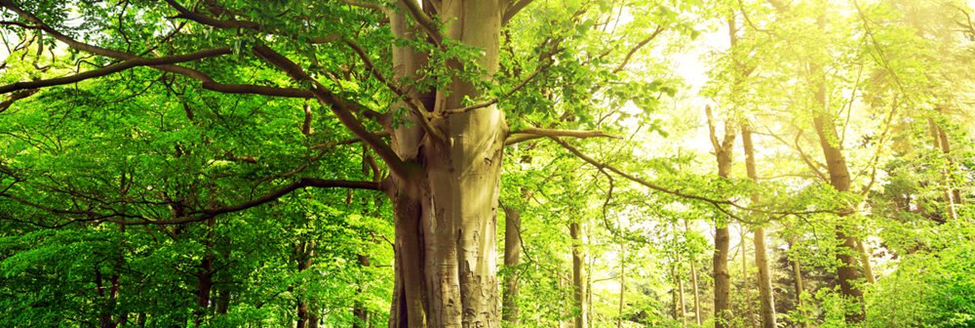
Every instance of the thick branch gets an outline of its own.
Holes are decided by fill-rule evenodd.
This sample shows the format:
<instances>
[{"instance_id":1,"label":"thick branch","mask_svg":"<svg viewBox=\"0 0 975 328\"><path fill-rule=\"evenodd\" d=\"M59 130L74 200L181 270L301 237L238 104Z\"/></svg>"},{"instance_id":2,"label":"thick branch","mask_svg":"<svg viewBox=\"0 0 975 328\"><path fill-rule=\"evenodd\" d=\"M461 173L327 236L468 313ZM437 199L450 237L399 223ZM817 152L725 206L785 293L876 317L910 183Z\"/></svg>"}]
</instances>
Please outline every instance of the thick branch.
<instances>
[{"instance_id":1,"label":"thick branch","mask_svg":"<svg viewBox=\"0 0 975 328\"><path fill-rule=\"evenodd\" d=\"M15 102L19 100L30 96L40 90L37 89L31 89L25 90L12 94L7 100L0 102L0 113L5 111Z\"/></svg>"},{"instance_id":2,"label":"thick branch","mask_svg":"<svg viewBox=\"0 0 975 328\"><path fill-rule=\"evenodd\" d=\"M196 13L189 10L173 0L165 0L169 5L180 13L175 17L187 19L206 25L222 28L237 28L260 29L261 25L254 22L234 20L220 20Z\"/></svg>"},{"instance_id":3,"label":"thick branch","mask_svg":"<svg viewBox=\"0 0 975 328\"><path fill-rule=\"evenodd\" d=\"M509 2L510 4L504 11L502 18L502 26L505 26L514 16L528 5L534 1L532 0L510 0Z\"/></svg>"},{"instance_id":4,"label":"thick branch","mask_svg":"<svg viewBox=\"0 0 975 328\"><path fill-rule=\"evenodd\" d=\"M609 138L620 139L620 137L600 131L584 131L572 130L552 129L530 128L515 131L509 134L505 141L505 145L510 145L530 140L546 137L565 137L586 138L605 137Z\"/></svg>"}]
</instances>

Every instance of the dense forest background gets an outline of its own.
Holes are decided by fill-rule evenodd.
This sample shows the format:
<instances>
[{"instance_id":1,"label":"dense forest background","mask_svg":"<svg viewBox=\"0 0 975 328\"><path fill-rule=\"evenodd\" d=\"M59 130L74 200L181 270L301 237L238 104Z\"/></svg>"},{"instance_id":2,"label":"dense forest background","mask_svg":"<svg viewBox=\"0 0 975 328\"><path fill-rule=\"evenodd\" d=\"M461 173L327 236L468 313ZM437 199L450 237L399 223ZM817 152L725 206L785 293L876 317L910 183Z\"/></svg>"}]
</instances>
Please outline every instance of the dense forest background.
<instances>
[{"instance_id":1,"label":"dense forest background","mask_svg":"<svg viewBox=\"0 0 975 328\"><path fill-rule=\"evenodd\" d=\"M973 3L962 0L133 0L0 0L0 319L5 327L975 327L975 31Z\"/></svg>"}]
</instances>

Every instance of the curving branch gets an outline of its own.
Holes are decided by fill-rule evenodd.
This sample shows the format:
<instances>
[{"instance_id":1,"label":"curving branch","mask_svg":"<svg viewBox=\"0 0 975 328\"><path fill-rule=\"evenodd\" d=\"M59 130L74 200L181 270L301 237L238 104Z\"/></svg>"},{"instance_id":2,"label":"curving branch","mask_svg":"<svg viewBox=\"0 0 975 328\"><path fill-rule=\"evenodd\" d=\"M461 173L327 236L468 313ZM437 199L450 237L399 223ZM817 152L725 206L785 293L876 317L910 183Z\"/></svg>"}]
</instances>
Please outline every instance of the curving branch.
<instances>
[{"instance_id":1,"label":"curving branch","mask_svg":"<svg viewBox=\"0 0 975 328\"><path fill-rule=\"evenodd\" d=\"M573 130L553 129L531 128L527 128L517 131L511 132L505 140L505 145L511 145L530 140L546 137L564 137L587 138L603 137L617 139L621 139L621 137L600 131L585 131Z\"/></svg>"},{"instance_id":2,"label":"curving branch","mask_svg":"<svg viewBox=\"0 0 975 328\"><path fill-rule=\"evenodd\" d=\"M9 194L0 194L0 197L6 198L18 203L50 213L64 215L82 217L69 221L56 224L47 228L57 228L69 225L76 222L111 222L123 225L164 225L181 224L204 221L220 215L242 211L274 201L297 190L310 187L319 188L337 188L371 190L380 190L380 183L375 181L364 181L330 180L311 178L302 178L294 183L281 187L254 199L233 205L204 210L194 211L173 219L161 220L154 220L142 215L125 213L109 208L104 214L92 209L60 209L31 202Z\"/></svg>"},{"instance_id":3,"label":"curving branch","mask_svg":"<svg viewBox=\"0 0 975 328\"><path fill-rule=\"evenodd\" d=\"M235 205L202 211L198 213L193 213L199 215L194 217L180 218L173 220L193 220L188 222L203 220L223 214L241 211L261 205L278 199L296 190L308 187L323 188L339 188L352 189L379 190L381 185L377 182L367 181L329 180L313 178L303 178L296 182L273 191L255 199ZM160 224L159 221L154 221L148 224Z\"/></svg>"},{"instance_id":4,"label":"curving branch","mask_svg":"<svg viewBox=\"0 0 975 328\"><path fill-rule=\"evenodd\" d=\"M844 209L836 210L828 209L820 210L798 211L772 211L761 208L744 206L728 200L719 200L713 199L703 196L684 193L677 189L673 189L662 186L632 175L606 163L598 161L583 153L573 146L557 137L548 137L580 159L588 163L601 171L607 170L626 179L654 190L679 197L703 202L711 205L719 211L736 220L747 223L757 223L748 221L736 215L730 211L730 208L782 217L789 215L795 215L799 216L804 215L822 213L837 213Z\"/></svg>"},{"instance_id":5,"label":"curving branch","mask_svg":"<svg viewBox=\"0 0 975 328\"><path fill-rule=\"evenodd\" d=\"M631 48L624 58L624 60L611 72L617 73L623 70L629 62L634 54L640 49L647 44L656 38L664 29L663 25L658 25L654 31L646 38L637 43L633 48Z\"/></svg>"}]
</instances>

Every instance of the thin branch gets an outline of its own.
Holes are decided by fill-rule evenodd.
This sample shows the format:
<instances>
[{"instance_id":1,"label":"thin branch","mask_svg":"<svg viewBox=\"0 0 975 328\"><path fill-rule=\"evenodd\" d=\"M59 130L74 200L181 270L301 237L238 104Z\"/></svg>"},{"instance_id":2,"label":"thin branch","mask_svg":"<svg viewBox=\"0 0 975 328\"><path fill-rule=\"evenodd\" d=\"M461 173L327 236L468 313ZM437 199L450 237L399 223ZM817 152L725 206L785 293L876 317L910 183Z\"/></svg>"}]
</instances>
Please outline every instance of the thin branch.
<instances>
[{"instance_id":1,"label":"thin branch","mask_svg":"<svg viewBox=\"0 0 975 328\"><path fill-rule=\"evenodd\" d=\"M374 77L388 87L396 94L402 98L409 108L417 117L418 122L423 130L438 140L443 140L444 138L442 133L431 125L430 120L431 116L430 113L424 105L413 97L406 91L391 82L380 73L363 48L353 41L345 38L345 43L353 49L363 62Z\"/></svg>"},{"instance_id":2,"label":"thin branch","mask_svg":"<svg viewBox=\"0 0 975 328\"><path fill-rule=\"evenodd\" d=\"M606 137L616 139L621 139L621 137L600 131L587 131L571 130L553 129L531 128L527 128L517 131L511 132L505 140L505 145L510 145L530 140L546 137L564 137L587 138Z\"/></svg>"},{"instance_id":3,"label":"thin branch","mask_svg":"<svg viewBox=\"0 0 975 328\"><path fill-rule=\"evenodd\" d=\"M315 97L310 91L290 88L280 88L264 86L241 84L224 84L216 82L208 75L196 70L176 65L171 63L170 65L163 65L149 66L157 69L186 76L200 81L203 88L209 90L223 93L236 94L256 94L270 96L304 98L310 98ZM75 49L97 55L123 60L137 59L142 57L81 42L69 37L47 25L37 17L17 6L10 0L0 0L0 6L6 7L26 20L37 24L40 29L49 35Z\"/></svg>"},{"instance_id":4,"label":"thin branch","mask_svg":"<svg viewBox=\"0 0 975 328\"><path fill-rule=\"evenodd\" d=\"M713 120L713 114L710 105L706 105L705 110L707 120L707 124L709 133L709 139L712 145L715 150L720 150L722 147L716 136L716 129Z\"/></svg>"},{"instance_id":5,"label":"thin branch","mask_svg":"<svg viewBox=\"0 0 975 328\"><path fill-rule=\"evenodd\" d=\"M182 62L193 61L205 58L220 56L232 53L231 49L226 47L220 47L187 54L169 56L154 58L136 58L130 59L111 65L73 75L43 80L24 82L16 82L8 85L0 86L0 94L29 89L34 89L74 83L119 72L128 69L141 66L153 66L173 64Z\"/></svg>"},{"instance_id":6,"label":"thin branch","mask_svg":"<svg viewBox=\"0 0 975 328\"><path fill-rule=\"evenodd\" d=\"M663 25L658 25L651 35L637 43L637 45L630 49L630 50L626 55L623 61L611 72L616 73L622 71L631 59L631 58L637 51L650 42L656 38L664 29Z\"/></svg>"},{"instance_id":7,"label":"thin branch","mask_svg":"<svg viewBox=\"0 0 975 328\"><path fill-rule=\"evenodd\" d=\"M309 148L313 149L329 149L335 147L335 146L351 144L360 142L363 140L359 137L333 142L327 142L314 145ZM377 136L382 137L386 137L390 136L390 133L386 131L379 131L381 132L372 133Z\"/></svg>"},{"instance_id":8,"label":"thin branch","mask_svg":"<svg viewBox=\"0 0 975 328\"><path fill-rule=\"evenodd\" d=\"M688 199L696 200L710 204L719 211L734 219L748 223L758 223L748 221L741 218L730 211L726 206L741 210L772 215L776 215L782 217L789 215L802 215L820 213L837 213L836 211L828 209L821 210L799 211L772 211L761 208L743 206L728 200L716 200L703 196L684 193L677 189L671 189L648 181L627 173L613 166L596 160L584 154L573 146L557 137L548 137L577 157L600 170L607 170L616 174L626 179L657 191Z\"/></svg>"}]
</instances>

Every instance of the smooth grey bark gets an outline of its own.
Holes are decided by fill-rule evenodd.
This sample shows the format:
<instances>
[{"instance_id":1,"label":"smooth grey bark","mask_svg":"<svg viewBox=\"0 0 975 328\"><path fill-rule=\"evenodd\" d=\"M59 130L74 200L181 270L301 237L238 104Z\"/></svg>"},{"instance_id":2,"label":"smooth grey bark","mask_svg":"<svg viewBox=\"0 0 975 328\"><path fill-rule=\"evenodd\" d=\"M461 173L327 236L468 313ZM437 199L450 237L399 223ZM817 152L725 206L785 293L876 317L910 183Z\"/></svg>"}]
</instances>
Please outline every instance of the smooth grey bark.
<instances>
[{"instance_id":1,"label":"smooth grey bark","mask_svg":"<svg viewBox=\"0 0 975 328\"><path fill-rule=\"evenodd\" d=\"M397 259L397 288L389 327L500 327L500 320L495 228L498 203L502 149L507 131L503 113L494 105L432 119L428 130L422 124L398 125L391 133L393 148L399 158L409 166L408 173L393 175L384 188L394 201ZM484 51L475 61L490 76L497 72L502 10L506 0L459 0L441 2L437 14L444 23L442 36ZM479 91L470 83L455 78L445 90L413 90L409 96L427 105L427 109L443 113L448 109L463 108L465 98L477 98ZM425 55L407 46L394 46L393 63L397 70L396 78L411 78L426 65ZM414 25L406 16L411 8L401 0L402 10L388 12L391 28L397 36L407 38L424 26ZM451 68L458 69L474 63L449 62ZM413 121L428 120L412 112ZM422 10L429 11L435 6L424 6Z\"/></svg>"}]
</instances>

